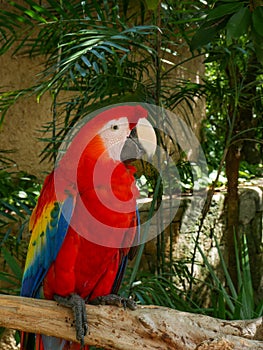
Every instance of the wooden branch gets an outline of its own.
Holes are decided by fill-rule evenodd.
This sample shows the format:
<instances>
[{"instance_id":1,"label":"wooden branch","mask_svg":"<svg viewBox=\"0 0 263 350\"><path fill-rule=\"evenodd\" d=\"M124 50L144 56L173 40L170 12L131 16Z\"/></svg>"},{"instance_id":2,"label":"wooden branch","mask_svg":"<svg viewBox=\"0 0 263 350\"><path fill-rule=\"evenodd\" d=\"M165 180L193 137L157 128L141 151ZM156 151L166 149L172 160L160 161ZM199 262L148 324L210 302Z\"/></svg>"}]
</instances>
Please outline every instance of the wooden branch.
<instances>
[{"instance_id":1,"label":"wooden branch","mask_svg":"<svg viewBox=\"0 0 263 350\"><path fill-rule=\"evenodd\" d=\"M225 321L197 314L182 312L167 308L155 306L140 306L134 311L108 306L95 306L87 305L87 310L89 322L89 335L85 337L86 344L104 347L108 349L131 350L143 350L166 349L173 350L212 349L239 350L244 349L263 350L263 318L245 321ZM46 334L75 341L75 329L71 310L58 305L53 301L40 300L28 298L0 295L0 326L29 332Z\"/></svg>"}]
</instances>

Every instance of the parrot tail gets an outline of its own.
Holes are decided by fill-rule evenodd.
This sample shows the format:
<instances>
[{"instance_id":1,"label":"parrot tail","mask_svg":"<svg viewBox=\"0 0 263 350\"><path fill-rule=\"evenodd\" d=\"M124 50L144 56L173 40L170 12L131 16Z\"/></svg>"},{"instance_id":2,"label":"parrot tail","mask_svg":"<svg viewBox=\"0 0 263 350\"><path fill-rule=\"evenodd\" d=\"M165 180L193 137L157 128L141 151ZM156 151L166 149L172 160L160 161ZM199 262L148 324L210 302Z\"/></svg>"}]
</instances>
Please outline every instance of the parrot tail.
<instances>
[{"instance_id":1,"label":"parrot tail","mask_svg":"<svg viewBox=\"0 0 263 350\"><path fill-rule=\"evenodd\" d=\"M71 342L61 339L53 337L46 336L38 334L37 335L29 333L21 332L21 339L20 350L33 350L31 349L40 350L89 350L89 348L86 344L82 349L80 344Z\"/></svg>"},{"instance_id":2,"label":"parrot tail","mask_svg":"<svg viewBox=\"0 0 263 350\"><path fill-rule=\"evenodd\" d=\"M61 339L54 337L42 335L38 336L41 338L42 347L38 348L36 346L36 350L89 350L89 347L87 346L81 347L81 345L79 343L71 342Z\"/></svg>"},{"instance_id":3,"label":"parrot tail","mask_svg":"<svg viewBox=\"0 0 263 350\"><path fill-rule=\"evenodd\" d=\"M65 342L67 343L64 346L63 350L89 350L89 347L87 345L82 348L81 349L81 345L78 343Z\"/></svg>"},{"instance_id":4,"label":"parrot tail","mask_svg":"<svg viewBox=\"0 0 263 350\"><path fill-rule=\"evenodd\" d=\"M40 335L36 335L32 333L22 332L21 331L20 342L20 350L33 350L31 349L40 350L45 350L43 346L43 343Z\"/></svg>"}]
</instances>

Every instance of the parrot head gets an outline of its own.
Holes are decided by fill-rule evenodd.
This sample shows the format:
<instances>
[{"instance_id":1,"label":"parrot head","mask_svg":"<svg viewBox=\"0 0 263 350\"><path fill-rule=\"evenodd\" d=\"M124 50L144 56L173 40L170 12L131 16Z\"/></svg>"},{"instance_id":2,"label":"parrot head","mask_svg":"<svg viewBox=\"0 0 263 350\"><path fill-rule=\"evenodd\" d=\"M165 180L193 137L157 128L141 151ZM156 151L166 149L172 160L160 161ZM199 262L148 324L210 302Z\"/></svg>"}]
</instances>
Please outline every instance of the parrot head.
<instances>
[{"instance_id":1,"label":"parrot head","mask_svg":"<svg viewBox=\"0 0 263 350\"><path fill-rule=\"evenodd\" d=\"M132 160L140 158L145 154L150 157L154 154L157 142L155 132L151 124L147 119L148 113L146 109L139 105L122 105L107 109L101 112L94 117L75 131L71 140L65 142L66 146L61 152L61 157L58 163L57 171L65 178L69 180L73 183L80 182L87 185L93 176L95 166L98 171L96 172L97 180L102 179L109 168L121 163L127 166Z\"/></svg>"},{"instance_id":2,"label":"parrot head","mask_svg":"<svg viewBox=\"0 0 263 350\"><path fill-rule=\"evenodd\" d=\"M114 161L120 161L125 163L140 158L145 154L150 157L154 154L156 147L156 136L153 127L146 118L147 114L141 112L146 112L146 110L141 110L142 107L137 106L133 112L139 111L139 115L143 116L137 119L137 115L132 114L130 118L128 113L126 117L124 112L120 118L113 119L106 123L98 133L107 151L110 158Z\"/></svg>"},{"instance_id":3,"label":"parrot head","mask_svg":"<svg viewBox=\"0 0 263 350\"><path fill-rule=\"evenodd\" d=\"M73 135L73 138L66 142L66 150L62 148L61 157L58 165L65 170L70 169L75 169L85 163L87 167L91 168L92 164L100 159L104 161L110 160L116 162L121 162L139 158L145 153L150 157L154 154L157 142L155 133L153 128L147 119L148 113L146 109L139 105L123 105L107 109L98 114L92 119L83 125L81 125Z\"/></svg>"}]
</instances>

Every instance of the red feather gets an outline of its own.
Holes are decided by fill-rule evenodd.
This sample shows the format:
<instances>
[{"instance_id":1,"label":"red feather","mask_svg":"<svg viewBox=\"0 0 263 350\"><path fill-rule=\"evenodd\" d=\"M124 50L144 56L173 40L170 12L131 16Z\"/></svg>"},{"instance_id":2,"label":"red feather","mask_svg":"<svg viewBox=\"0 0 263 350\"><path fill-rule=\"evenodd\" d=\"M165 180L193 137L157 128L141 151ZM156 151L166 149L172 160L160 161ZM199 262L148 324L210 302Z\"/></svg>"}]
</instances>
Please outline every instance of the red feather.
<instances>
[{"instance_id":1,"label":"red feather","mask_svg":"<svg viewBox=\"0 0 263 350\"><path fill-rule=\"evenodd\" d=\"M53 299L54 294L66 296L72 293L77 293L87 301L100 296L106 295L111 293L123 256L127 255L130 247L134 240L136 232L136 199L139 194L134 179L135 168L112 160L105 151L105 147L100 137L96 134L107 121L125 116L131 117L130 127L135 125L140 117L147 117L147 112L141 107L126 106L104 111L80 130L68 149L66 155L61 159L58 167L46 179L37 205L31 217L31 228L37 226L45 216L45 211L49 203L64 202L69 192L74 198L74 208L70 223L64 240L55 260L51 264L43 279L43 291L45 299ZM66 342L64 350L81 349L79 344ZM41 337L37 336L36 350L44 350ZM86 145L86 136L90 134L94 135Z\"/></svg>"}]
</instances>

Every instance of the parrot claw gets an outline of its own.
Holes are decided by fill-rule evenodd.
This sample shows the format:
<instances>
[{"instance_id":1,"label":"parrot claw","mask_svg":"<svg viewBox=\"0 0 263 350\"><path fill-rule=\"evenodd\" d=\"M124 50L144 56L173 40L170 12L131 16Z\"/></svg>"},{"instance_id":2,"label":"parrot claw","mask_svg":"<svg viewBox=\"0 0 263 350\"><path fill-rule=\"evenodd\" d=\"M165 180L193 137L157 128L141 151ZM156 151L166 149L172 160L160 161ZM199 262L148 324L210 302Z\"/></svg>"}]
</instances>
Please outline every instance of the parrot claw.
<instances>
[{"instance_id":1,"label":"parrot claw","mask_svg":"<svg viewBox=\"0 0 263 350\"><path fill-rule=\"evenodd\" d=\"M120 307L124 307L124 309L128 308L132 310L135 310L137 306L136 302L134 300L116 295L117 294L109 294L109 295L97 297L90 302L90 304L95 305L111 305Z\"/></svg>"},{"instance_id":2,"label":"parrot claw","mask_svg":"<svg viewBox=\"0 0 263 350\"><path fill-rule=\"evenodd\" d=\"M76 338L81 344L81 348L84 347L84 337L87 333L88 329L87 315L86 311L86 307L84 299L82 298L77 294L70 294L69 296L65 297L63 297L59 295L54 295L54 300L60 304L61 305L68 307L72 309L74 314L76 331Z\"/></svg>"}]
</instances>

